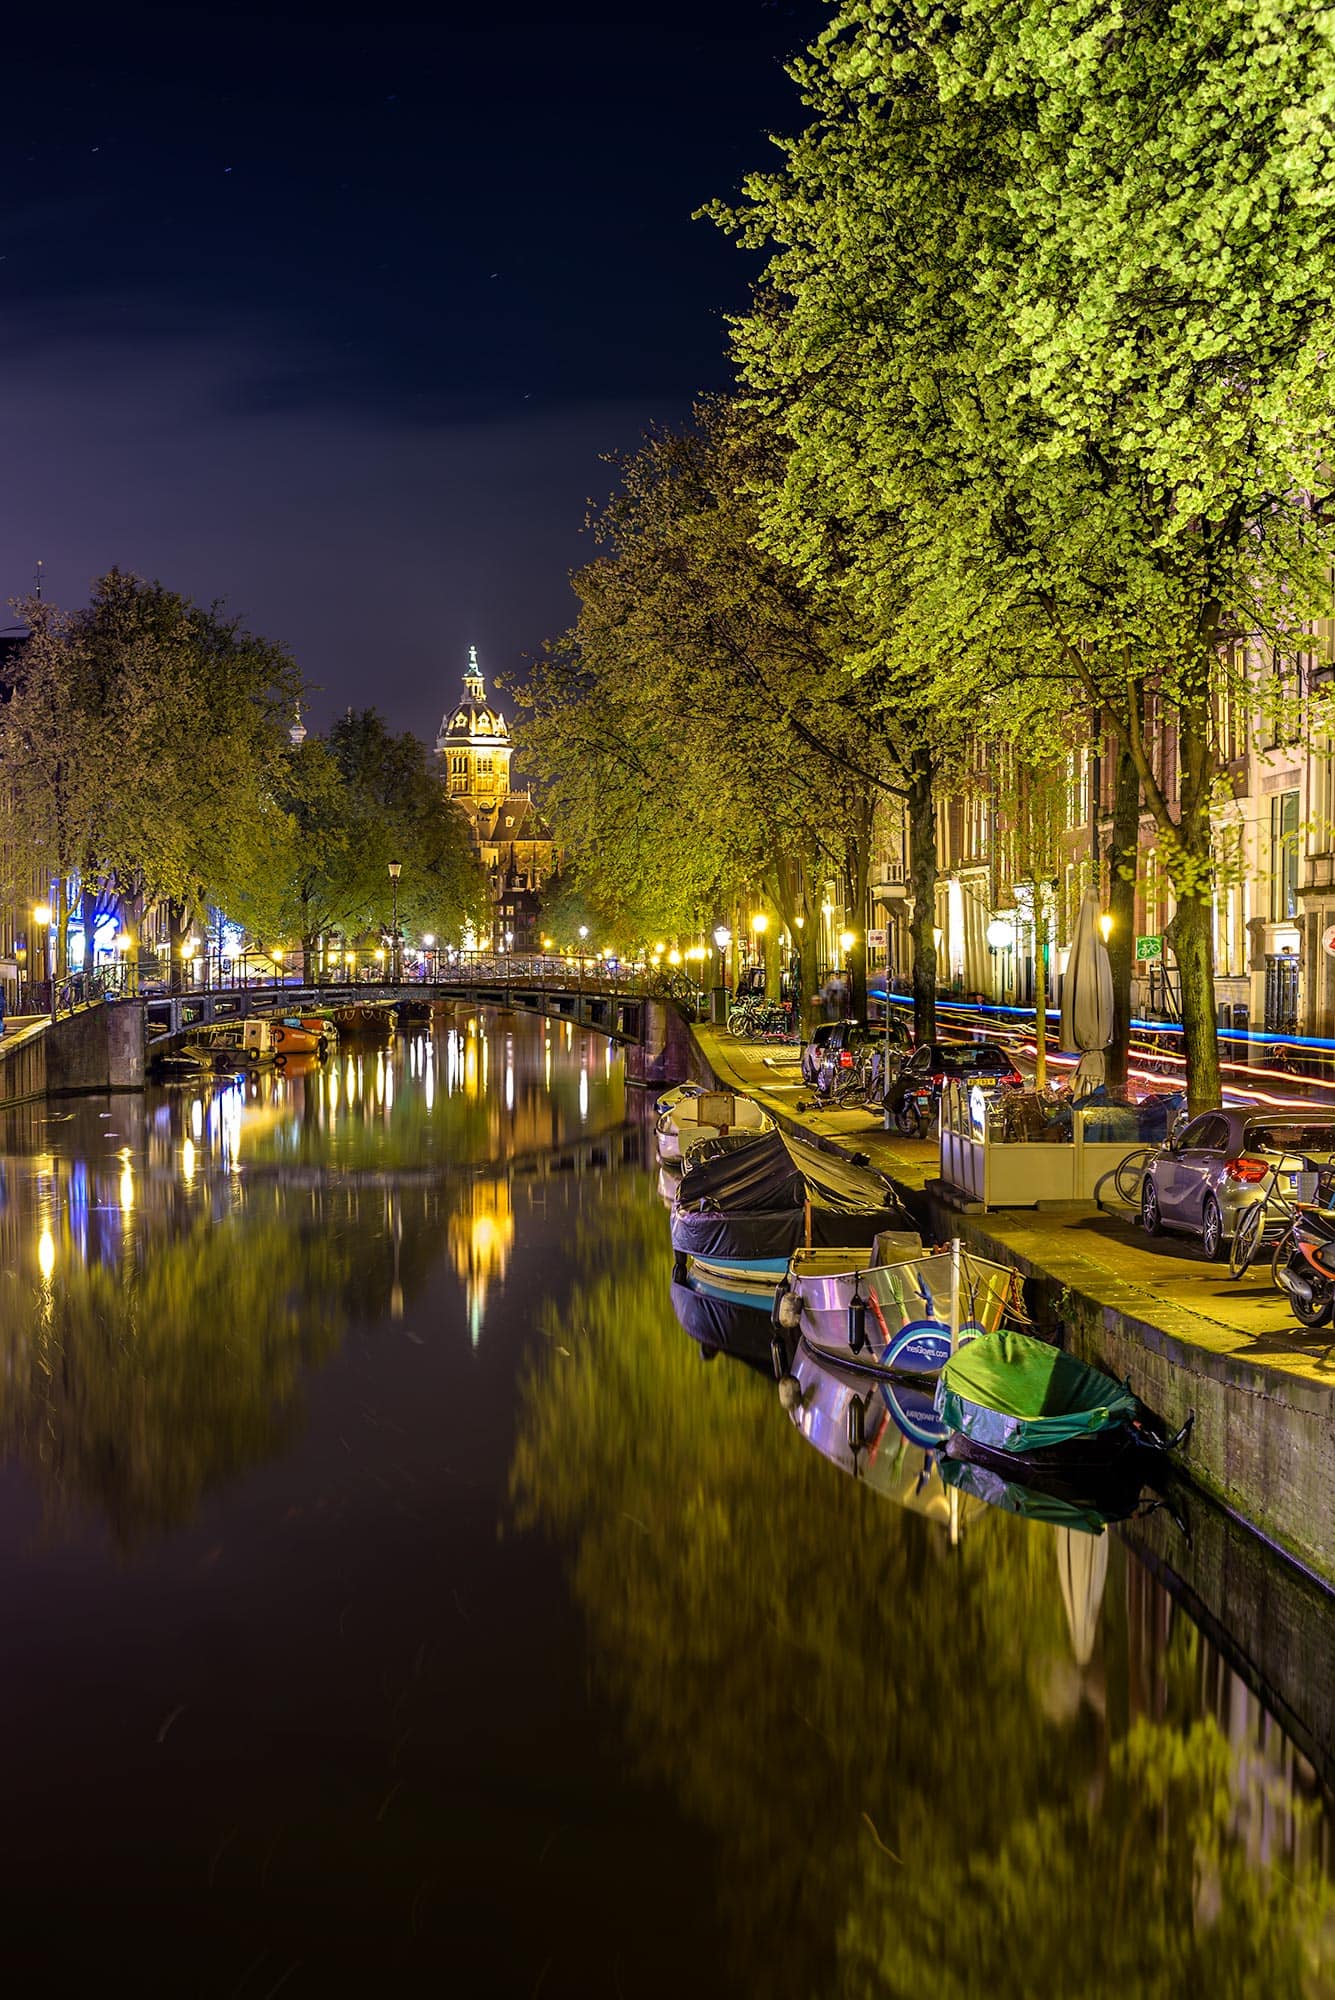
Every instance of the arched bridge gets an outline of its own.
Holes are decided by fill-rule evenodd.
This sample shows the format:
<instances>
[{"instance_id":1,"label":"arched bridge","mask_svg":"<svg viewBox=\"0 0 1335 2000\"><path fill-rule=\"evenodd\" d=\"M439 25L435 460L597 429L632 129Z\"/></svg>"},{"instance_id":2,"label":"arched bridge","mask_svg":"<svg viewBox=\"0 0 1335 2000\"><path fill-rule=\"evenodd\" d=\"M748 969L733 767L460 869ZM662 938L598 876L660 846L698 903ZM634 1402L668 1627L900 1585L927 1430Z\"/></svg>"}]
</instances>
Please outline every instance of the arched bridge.
<instances>
[{"instance_id":1,"label":"arched bridge","mask_svg":"<svg viewBox=\"0 0 1335 2000\"><path fill-rule=\"evenodd\" d=\"M686 1074L686 1022L696 1017L699 995L689 982L656 974L596 973L569 967L559 960L498 959L449 965L435 978L400 981L355 979L232 984L143 997L145 1054L196 1024L232 1020L248 1013L294 1012L303 1008L352 1004L391 1007L441 1000L473 1007L507 1009L541 1015L609 1036L626 1045L628 1078L653 1084Z\"/></svg>"}]
</instances>

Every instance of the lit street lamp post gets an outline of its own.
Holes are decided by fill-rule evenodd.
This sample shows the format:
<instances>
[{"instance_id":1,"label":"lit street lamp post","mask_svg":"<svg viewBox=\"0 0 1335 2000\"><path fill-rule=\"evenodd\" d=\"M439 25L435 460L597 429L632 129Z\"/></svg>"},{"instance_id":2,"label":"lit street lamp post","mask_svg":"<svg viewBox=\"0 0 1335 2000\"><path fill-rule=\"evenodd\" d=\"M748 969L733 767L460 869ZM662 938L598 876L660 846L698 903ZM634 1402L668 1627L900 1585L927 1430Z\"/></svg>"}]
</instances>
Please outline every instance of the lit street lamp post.
<instances>
[{"instance_id":1,"label":"lit street lamp post","mask_svg":"<svg viewBox=\"0 0 1335 2000\"><path fill-rule=\"evenodd\" d=\"M40 904L33 908L33 920L44 930L43 970L49 998L49 1013L52 1023L57 1017L55 984L52 962L52 943L53 915L50 905Z\"/></svg>"},{"instance_id":2,"label":"lit street lamp post","mask_svg":"<svg viewBox=\"0 0 1335 2000\"><path fill-rule=\"evenodd\" d=\"M390 966L392 982L397 985L400 981L401 975L398 915L398 884L401 872L401 862L391 860L388 865L388 871L393 891L393 911Z\"/></svg>"}]
</instances>

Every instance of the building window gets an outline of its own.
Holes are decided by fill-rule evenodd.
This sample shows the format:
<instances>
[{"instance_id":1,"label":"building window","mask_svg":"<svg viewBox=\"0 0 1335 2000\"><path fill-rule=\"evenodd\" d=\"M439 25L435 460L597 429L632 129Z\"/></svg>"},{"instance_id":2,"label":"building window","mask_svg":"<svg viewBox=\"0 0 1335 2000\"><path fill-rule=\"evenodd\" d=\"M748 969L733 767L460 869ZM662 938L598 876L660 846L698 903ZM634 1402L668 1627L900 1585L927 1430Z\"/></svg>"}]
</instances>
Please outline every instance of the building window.
<instances>
[{"instance_id":1,"label":"building window","mask_svg":"<svg viewBox=\"0 0 1335 2000\"><path fill-rule=\"evenodd\" d=\"M1272 795L1270 823L1270 921L1275 922L1291 920L1298 914L1298 868L1299 792L1295 789Z\"/></svg>"}]
</instances>

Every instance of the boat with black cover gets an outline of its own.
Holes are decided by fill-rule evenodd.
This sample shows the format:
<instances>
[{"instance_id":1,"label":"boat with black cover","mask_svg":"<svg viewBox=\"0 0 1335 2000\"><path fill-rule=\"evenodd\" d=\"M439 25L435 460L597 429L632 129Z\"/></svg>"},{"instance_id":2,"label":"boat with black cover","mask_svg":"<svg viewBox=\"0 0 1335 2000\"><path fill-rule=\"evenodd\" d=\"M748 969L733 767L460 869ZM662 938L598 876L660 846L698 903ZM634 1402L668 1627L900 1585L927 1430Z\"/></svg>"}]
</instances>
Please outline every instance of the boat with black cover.
<instances>
[{"instance_id":1,"label":"boat with black cover","mask_svg":"<svg viewBox=\"0 0 1335 2000\"><path fill-rule=\"evenodd\" d=\"M913 1221L899 1205L888 1178L773 1131L717 1157L694 1157L680 1180L670 1216L675 1276L686 1279L695 1260L768 1288L767 1308L795 1250L802 1244L870 1246L882 1231L913 1231Z\"/></svg>"}]
</instances>

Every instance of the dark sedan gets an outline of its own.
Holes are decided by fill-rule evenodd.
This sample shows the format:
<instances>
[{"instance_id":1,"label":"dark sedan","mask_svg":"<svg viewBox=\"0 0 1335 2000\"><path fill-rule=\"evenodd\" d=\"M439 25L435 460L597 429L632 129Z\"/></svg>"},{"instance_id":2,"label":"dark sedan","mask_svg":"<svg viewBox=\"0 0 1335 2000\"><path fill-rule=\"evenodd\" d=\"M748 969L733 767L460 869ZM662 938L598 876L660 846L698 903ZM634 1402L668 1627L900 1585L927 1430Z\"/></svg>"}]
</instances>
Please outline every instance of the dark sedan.
<instances>
[{"instance_id":1,"label":"dark sedan","mask_svg":"<svg viewBox=\"0 0 1335 2000\"><path fill-rule=\"evenodd\" d=\"M934 1042L922 1045L903 1063L888 1092L885 1108L903 1125L903 1114L912 1102L930 1099L934 1114L948 1079L955 1078L986 1087L1020 1087L1024 1081L1012 1058L997 1044L979 1041L960 1042Z\"/></svg>"}]
</instances>

